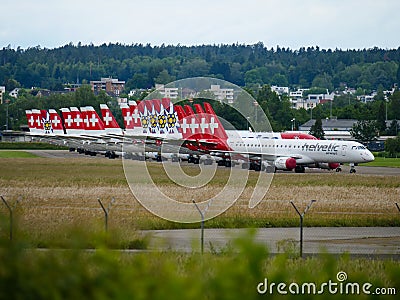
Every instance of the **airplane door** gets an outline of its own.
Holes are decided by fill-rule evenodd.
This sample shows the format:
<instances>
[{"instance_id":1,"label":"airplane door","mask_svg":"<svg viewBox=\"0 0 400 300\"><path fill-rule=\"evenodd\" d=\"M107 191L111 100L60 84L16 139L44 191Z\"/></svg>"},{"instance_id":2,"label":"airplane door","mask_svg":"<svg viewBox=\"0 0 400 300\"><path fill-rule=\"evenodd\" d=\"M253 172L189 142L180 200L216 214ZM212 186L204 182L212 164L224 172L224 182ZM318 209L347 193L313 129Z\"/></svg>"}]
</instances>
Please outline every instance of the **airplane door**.
<instances>
[{"instance_id":1,"label":"airplane door","mask_svg":"<svg viewBox=\"0 0 400 300\"><path fill-rule=\"evenodd\" d=\"M341 154L342 156L346 156L347 146L348 145L342 145L341 150Z\"/></svg>"}]
</instances>

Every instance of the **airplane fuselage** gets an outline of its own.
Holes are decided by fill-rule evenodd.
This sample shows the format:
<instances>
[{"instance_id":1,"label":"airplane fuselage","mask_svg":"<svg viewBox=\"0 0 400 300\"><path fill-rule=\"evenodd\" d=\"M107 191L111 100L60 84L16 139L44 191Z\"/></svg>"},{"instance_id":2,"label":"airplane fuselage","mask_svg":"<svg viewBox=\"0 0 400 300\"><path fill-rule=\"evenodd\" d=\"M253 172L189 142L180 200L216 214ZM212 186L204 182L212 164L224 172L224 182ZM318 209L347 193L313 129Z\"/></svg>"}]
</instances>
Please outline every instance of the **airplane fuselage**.
<instances>
[{"instance_id":1,"label":"airplane fuselage","mask_svg":"<svg viewBox=\"0 0 400 300\"><path fill-rule=\"evenodd\" d=\"M251 138L229 137L227 141L227 145L233 152L244 153L251 155L265 155L266 159L273 157L290 157L295 158L298 165L322 162L329 163L329 162L344 163L362 163L375 160L373 154L364 146L358 142L350 141L324 140L275 139L267 138Z\"/></svg>"}]
</instances>

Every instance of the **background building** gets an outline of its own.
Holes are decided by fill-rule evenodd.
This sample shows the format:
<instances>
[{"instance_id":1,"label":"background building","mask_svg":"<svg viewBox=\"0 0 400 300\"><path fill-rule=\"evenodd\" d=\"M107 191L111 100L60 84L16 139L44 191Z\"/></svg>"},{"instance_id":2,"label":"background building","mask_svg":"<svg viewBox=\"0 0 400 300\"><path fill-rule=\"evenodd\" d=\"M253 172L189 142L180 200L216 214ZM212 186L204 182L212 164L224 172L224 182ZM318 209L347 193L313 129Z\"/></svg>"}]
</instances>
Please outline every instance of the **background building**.
<instances>
[{"instance_id":1,"label":"background building","mask_svg":"<svg viewBox=\"0 0 400 300\"><path fill-rule=\"evenodd\" d=\"M0 86L0 104L3 104L5 91L5 86Z\"/></svg>"},{"instance_id":2,"label":"background building","mask_svg":"<svg viewBox=\"0 0 400 300\"><path fill-rule=\"evenodd\" d=\"M228 102L229 103L233 103L234 99L234 89L232 88L221 88L220 85L211 85L210 91L216 96L217 100L221 101L226 99Z\"/></svg>"},{"instance_id":3,"label":"background building","mask_svg":"<svg viewBox=\"0 0 400 300\"><path fill-rule=\"evenodd\" d=\"M175 99L178 98L179 90L178 88L167 88L162 84L156 84L155 87L158 92L165 98Z\"/></svg>"},{"instance_id":4,"label":"background building","mask_svg":"<svg viewBox=\"0 0 400 300\"><path fill-rule=\"evenodd\" d=\"M100 81L90 81L90 84L94 92L98 92L102 90L106 91L106 93L112 96L118 96L121 94L125 87L125 81L120 81L120 80L109 77L110 78L103 78L102 77Z\"/></svg>"}]
</instances>

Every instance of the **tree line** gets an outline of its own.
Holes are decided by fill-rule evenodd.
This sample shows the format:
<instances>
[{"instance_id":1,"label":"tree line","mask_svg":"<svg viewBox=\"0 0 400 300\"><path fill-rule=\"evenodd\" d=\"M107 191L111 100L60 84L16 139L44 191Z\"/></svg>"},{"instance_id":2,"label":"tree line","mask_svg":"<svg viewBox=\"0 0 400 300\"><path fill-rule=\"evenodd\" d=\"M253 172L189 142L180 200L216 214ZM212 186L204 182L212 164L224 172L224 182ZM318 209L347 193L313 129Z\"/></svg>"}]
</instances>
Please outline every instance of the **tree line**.
<instances>
[{"instance_id":1,"label":"tree line","mask_svg":"<svg viewBox=\"0 0 400 300\"><path fill-rule=\"evenodd\" d=\"M127 90L138 88L151 88L156 83L166 83L180 79L199 76L210 76L226 80L240 86L252 88L262 86L263 84L306 88L317 87L332 90L347 86L361 89L367 93L380 87L387 89L400 82L399 64L400 60L400 49L382 49L376 48L359 50L323 49L316 47L301 48L297 50L279 47L269 48L260 42L253 45L236 44L226 45L203 45L193 46L171 45L153 46L149 44L104 44L99 46L76 44L68 44L59 48L49 49L38 46L25 49L6 47L0 50L0 84L5 86L9 91L18 86L27 88L38 87L54 90L62 90L65 83L87 83L91 80L97 80L103 77L111 76L126 81Z\"/></svg>"}]
</instances>

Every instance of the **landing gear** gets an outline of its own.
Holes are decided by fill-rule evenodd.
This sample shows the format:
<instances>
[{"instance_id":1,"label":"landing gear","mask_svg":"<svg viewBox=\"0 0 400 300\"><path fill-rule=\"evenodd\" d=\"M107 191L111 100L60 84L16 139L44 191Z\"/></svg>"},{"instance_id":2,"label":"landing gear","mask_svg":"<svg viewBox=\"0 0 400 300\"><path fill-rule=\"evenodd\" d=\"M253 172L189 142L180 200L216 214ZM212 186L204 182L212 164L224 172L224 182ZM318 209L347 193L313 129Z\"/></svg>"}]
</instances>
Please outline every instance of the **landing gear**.
<instances>
[{"instance_id":1,"label":"landing gear","mask_svg":"<svg viewBox=\"0 0 400 300\"><path fill-rule=\"evenodd\" d=\"M269 165L265 167L266 174L267 173L276 173L277 169L275 166L269 166Z\"/></svg>"},{"instance_id":2,"label":"landing gear","mask_svg":"<svg viewBox=\"0 0 400 300\"><path fill-rule=\"evenodd\" d=\"M224 166L228 168L232 168L230 167L234 166L234 163L229 159L224 158L222 159L218 161L217 160L217 165L220 166Z\"/></svg>"},{"instance_id":3,"label":"landing gear","mask_svg":"<svg viewBox=\"0 0 400 300\"><path fill-rule=\"evenodd\" d=\"M342 171L341 167L338 167L338 169L337 167L335 171L337 172L341 172Z\"/></svg>"},{"instance_id":4,"label":"landing gear","mask_svg":"<svg viewBox=\"0 0 400 300\"><path fill-rule=\"evenodd\" d=\"M171 161L174 162L179 162L179 157L177 155L173 155L171 158Z\"/></svg>"},{"instance_id":5,"label":"landing gear","mask_svg":"<svg viewBox=\"0 0 400 300\"><path fill-rule=\"evenodd\" d=\"M303 166L296 166L295 169L295 173L305 173L305 167Z\"/></svg>"},{"instance_id":6,"label":"landing gear","mask_svg":"<svg viewBox=\"0 0 400 300\"><path fill-rule=\"evenodd\" d=\"M214 160L208 158L203 161L204 165L212 165L213 161Z\"/></svg>"},{"instance_id":7,"label":"landing gear","mask_svg":"<svg viewBox=\"0 0 400 300\"><path fill-rule=\"evenodd\" d=\"M356 173L355 164L354 163L350 163L350 173Z\"/></svg>"},{"instance_id":8,"label":"landing gear","mask_svg":"<svg viewBox=\"0 0 400 300\"><path fill-rule=\"evenodd\" d=\"M261 164L257 161L252 161L250 164L249 169L252 170L257 171L255 172L260 172L261 170Z\"/></svg>"},{"instance_id":9,"label":"landing gear","mask_svg":"<svg viewBox=\"0 0 400 300\"><path fill-rule=\"evenodd\" d=\"M254 170L254 171L258 172L262 170L262 167L260 163L256 161L252 161L250 162L243 162L242 165L242 169Z\"/></svg>"}]
</instances>

